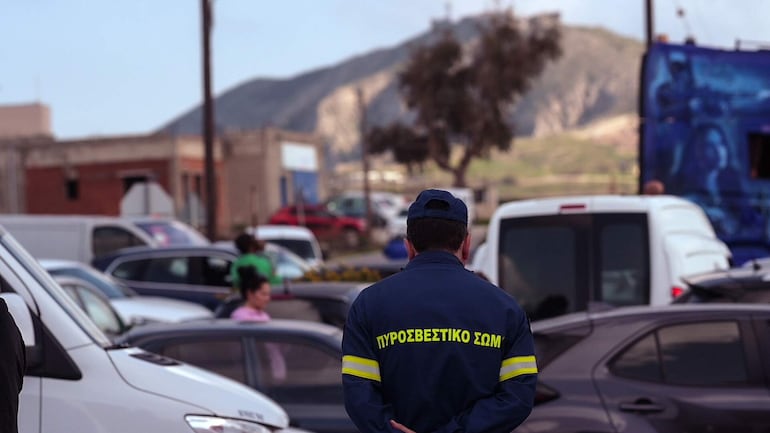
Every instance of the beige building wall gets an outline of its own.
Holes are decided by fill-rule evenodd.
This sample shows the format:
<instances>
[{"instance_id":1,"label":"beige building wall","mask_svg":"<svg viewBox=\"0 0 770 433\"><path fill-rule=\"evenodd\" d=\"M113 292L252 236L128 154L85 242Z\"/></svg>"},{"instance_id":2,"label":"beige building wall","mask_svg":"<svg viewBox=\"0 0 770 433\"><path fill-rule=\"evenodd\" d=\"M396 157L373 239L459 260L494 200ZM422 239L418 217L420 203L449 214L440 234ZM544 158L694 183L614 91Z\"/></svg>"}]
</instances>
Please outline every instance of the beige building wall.
<instances>
[{"instance_id":1,"label":"beige building wall","mask_svg":"<svg viewBox=\"0 0 770 433\"><path fill-rule=\"evenodd\" d=\"M256 224L263 224L267 222L271 214L281 207L281 178L286 178L287 190L292 191L294 187L291 183L291 171L285 168L282 161L282 143L306 145L315 149L318 178L318 193L320 200L327 197L327 174L324 169L325 165L324 148L321 138L315 135L283 131L275 128L265 128L261 130L226 134L223 146L223 166L229 189L230 212L234 231ZM293 197L289 197L290 204Z\"/></svg>"},{"instance_id":2,"label":"beige building wall","mask_svg":"<svg viewBox=\"0 0 770 433\"><path fill-rule=\"evenodd\" d=\"M38 103L0 106L0 138L39 137L52 137L50 108L48 106Z\"/></svg>"},{"instance_id":3,"label":"beige building wall","mask_svg":"<svg viewBox=\"0 0 770 433\"><path fill-rule=\"evenodd\" d=\"M134 173L141 174L141 161L147 161L147 170L163 173L161 183L173 200L177 216L182 219L186 203L185 190L192 191L191 177L203 173L204 146L200 136L174 136L164 134L106 137L60 141L48 137L0 139L0 212L24 213L30 198L25 196L31 185L25 174L31 170L38 175L79 178L86 193L86 182L96 182L96 188L107 182L94 180L87 170L109 167L115 178ZM281 149L284 142L315 148L318 171L318 199L327 198L328 175L325 171L324 146L320 137L310 134L294 133L271 128L261 130L223 134L215 144L214 154L218 172L218 225L220 234L228 236L253 223L263 224L281 205L281 178L286 178L288 191L292 191L291 172L283 166ZM163 166L156 166L159 160Z\"/></svg>"}]
</instances>

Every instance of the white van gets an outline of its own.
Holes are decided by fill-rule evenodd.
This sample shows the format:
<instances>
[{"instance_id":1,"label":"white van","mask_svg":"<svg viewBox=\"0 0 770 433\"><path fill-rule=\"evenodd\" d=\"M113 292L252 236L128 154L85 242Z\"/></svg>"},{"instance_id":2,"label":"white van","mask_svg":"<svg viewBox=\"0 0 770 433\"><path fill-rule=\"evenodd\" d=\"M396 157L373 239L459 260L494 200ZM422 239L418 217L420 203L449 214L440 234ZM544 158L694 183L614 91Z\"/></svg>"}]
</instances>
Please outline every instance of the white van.
<instances>
[{"instance_id":1,"label":"white van","mask_svg":"<svg viewBox=\"0 0 770 433\"><path fill-rule=\"evenodd\" d=\"M324 261L322 250L316 237L311 230L302 226L278 225L258 225L260 226L248 228L247 232L255 236L257 239L279 245L284 247L308 262L311 267L317 268L323 265Z\"/></svg>"},{"instance_id":2,"label":"white van","mask_svg":"<svg viewBox=\"0 0 770 433\"><path fill-rule=\"evenodd\" d=\"M493 215L488 227L485 245L478 249L471 268L482 272L493 282L515 296L533 320L586 309L593 303L616 305L662 305L670 303L685 287L682 276L730 267L730 252L726 245L716 237L714 230L701 208L689 201L671 196L615 196L605 195L543 198L511 202L500 206Z\"/></svg>"},{"instance_id":3,"label":"white van","mask_svg":"<svg viewBox=\"0 0 770 433\"><path fill-rule=\"evenodd\" d=\"M9 232L35 257L73 260L85 263L91 263L92 259L122 248L134 246L158 246L157 240L129 220L117 217L99 216L0 214L0 224Z\"/></svg>"},{"instance_id":4,"label":"white van","mask_svg":"<svg viewBox=\"0 0 770 433\"><path fill-rule=\"evenodd\" d=\"M0 227L0 290L22 334L27 350L27 369L21 394L18 420L21 433L62 432L95 433L143 433L244 431L268 433L288 426L288 418L284 410L268 398L244 385L218 375L131 347L114 346L74 302L9 234ZM211 350L226 350L226 342L212 342Z\"/></svg>"}]
</instances>

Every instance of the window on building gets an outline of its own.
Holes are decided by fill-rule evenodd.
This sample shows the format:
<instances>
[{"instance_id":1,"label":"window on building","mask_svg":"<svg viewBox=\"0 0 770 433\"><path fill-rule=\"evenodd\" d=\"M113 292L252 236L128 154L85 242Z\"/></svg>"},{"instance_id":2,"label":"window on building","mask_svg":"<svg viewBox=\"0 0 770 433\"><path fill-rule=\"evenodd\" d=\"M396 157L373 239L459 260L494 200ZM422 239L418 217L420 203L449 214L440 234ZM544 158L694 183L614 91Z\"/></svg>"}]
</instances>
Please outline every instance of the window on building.
<instances>
[{"instance_id":1,"label":"window on building","mask_svg":"<svg viewBox=\"0 0 770 433\"><path fill-rule=\"evenodd\" d=\"M65 190L67 199L73 201L79 199L79 181L76 177L71 179L65 179Z\"/></svg>"},{"instance_id":2,"label":"window on building","mask_svg":"<svg viewBox=\"0 0 770 433\"><path fill-rule=\"evenodd\" d=\"M750 169L750 175L752 179L770 179L770 134L750 133L748 136Z\"/></svg>"},{"instance_id":3,"label":"window on building","mask_svg":"<svg viewBox=\"0 0 770 433\"><path fill-rule=\"evenodd\" d=\"M139 183L145 183L149 181L150 177L144 173L143 175L139 175L125 176L122 178L123 184L123 192L125 193L129 191L134 184Z\"/></svg>"}]
</instances>

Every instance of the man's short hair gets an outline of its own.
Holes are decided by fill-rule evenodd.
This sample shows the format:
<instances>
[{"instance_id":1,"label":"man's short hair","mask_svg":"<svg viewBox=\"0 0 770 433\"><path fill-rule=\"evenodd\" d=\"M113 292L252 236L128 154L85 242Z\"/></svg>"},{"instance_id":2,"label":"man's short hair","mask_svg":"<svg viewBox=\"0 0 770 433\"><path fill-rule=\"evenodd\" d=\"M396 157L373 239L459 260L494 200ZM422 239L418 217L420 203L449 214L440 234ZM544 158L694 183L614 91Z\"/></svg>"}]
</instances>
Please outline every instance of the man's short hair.
<instances>
[{"instance_id":1,"label":"man's short hair","mask_svg":"<svg viewBox=\"0 0 770 433\"><path fill-rule=\"evenodd\" d=\"M461 246L467 234L468 215L467 207L463 201L455 197L447 191L434 189L428 189L421 192L408 209L407 222L407 238L412 244L417 252L435 249L456 252Z\"/></svg>"},{"instance_id":2,"label":"man's short hair","mask_svg":"<svg viewBox=\"0 0 770 433\"><path fill-rule=\"evenodd\" d=\"M251 251L255 244L256 240L253 235L247 233L243 233L236 237L234 242L236 247L241 254L245 254Z\"/></svg>"},{"instance_id":3,"label":"man's short hair","mask_svg":"<svg viewBox=\"0 0 770 433\"><path fill-rule=\"evenodd\" d=\"M418 253L428 250L444 250L454 252L460 248L467 234L467 225L456 221L436 218L423 218L407 222L407 238Z\"/></svg>"}]
</instances>

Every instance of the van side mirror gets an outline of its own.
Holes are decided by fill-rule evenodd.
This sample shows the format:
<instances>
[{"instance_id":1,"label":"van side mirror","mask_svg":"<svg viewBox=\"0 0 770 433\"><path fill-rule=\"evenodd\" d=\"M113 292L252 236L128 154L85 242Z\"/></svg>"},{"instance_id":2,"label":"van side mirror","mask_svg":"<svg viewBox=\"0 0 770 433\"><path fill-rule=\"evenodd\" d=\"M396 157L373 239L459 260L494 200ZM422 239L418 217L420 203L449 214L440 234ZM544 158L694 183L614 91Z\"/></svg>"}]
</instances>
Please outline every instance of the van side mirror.
<instances>
[{"instance_id":1,"label":"van side mirror","mask_svg":"<svg viewBox=\"0 0 770 433\"><path fill-rule=\"evenodd\" d=\"M23 298L19 295L15 293L0 293L0 297L6 302L9 311L15 322L24 342L26 350L27 367L38 365L42 360L42 348L36 344L35 331L32 316Z\"/></svg>"}]
</instances>

